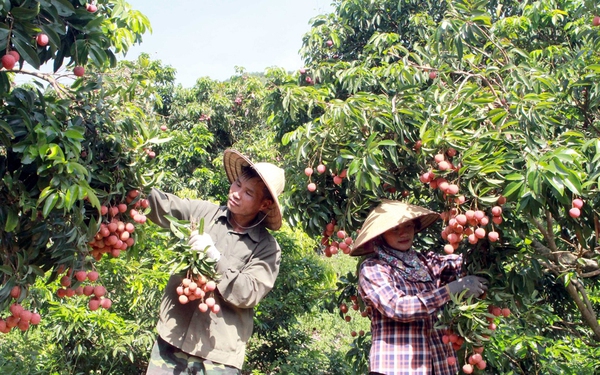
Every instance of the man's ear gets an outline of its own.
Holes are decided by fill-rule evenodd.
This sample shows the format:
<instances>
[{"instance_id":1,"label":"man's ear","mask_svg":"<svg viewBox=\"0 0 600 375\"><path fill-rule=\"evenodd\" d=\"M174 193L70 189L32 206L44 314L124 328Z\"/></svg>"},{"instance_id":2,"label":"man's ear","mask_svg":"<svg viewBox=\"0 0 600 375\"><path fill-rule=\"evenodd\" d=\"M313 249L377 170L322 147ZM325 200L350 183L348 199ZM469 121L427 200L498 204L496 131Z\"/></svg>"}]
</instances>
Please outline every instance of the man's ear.
<instances>
[{"instance_id":1,"label":"man's ear","mask_svg":"<svg viewBox=\"0 0 600 375\"><path fill-rule=\"evenodd\" d=\"M263 199L260 209L260 211L265 211L269 208L274 204L274 201L270 199Z\"/></svg>"}]
</instances>

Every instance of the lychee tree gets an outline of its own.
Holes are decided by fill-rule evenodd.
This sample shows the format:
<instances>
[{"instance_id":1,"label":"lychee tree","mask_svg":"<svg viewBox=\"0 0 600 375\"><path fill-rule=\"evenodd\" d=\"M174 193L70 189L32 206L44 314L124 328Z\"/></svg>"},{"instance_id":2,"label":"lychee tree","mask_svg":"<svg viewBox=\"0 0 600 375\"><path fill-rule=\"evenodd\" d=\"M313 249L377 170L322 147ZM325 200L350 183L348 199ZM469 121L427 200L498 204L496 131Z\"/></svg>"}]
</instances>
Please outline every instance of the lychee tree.
<instances>
[{"instance_id":1,"label":"lychee tree","mask_svg":"<svg viewBox=\"0 0 600 375\"><path fill-rule=\"evenodd\" d=\"M48 283L59 282L58 297L74 296L85 281L101 283L102 279L87 277L90 271L94 276L95 263L104 256L118 256L122 250L130 249L139 233L134 230L146 220L143 214L146 209L144 193L160 176L153 172L152 146L161 142L158 121L152 116L154 87L148 86L144 69L134 76L116 76L117 54L126 52L150 27L148 19L123 1L7 1L0 2L0 42L4 55L19 56L14 66L0 69L0 326L3 332L17 326L24 331L32 322L19 314L19 306L35 314L36 302L27 292L37 278L44 278ZM110 307L111 303L99 284L91 303L89 308ZM42 82L16 86L13 82L16 75L37 77ZM53 73L43 73L39 69L44 64L53 66ZM74 73L64 72L65 67Z\"/></svg>"},{"instance_id":2,"label":"lychee tree","mask_svg":"<svg viewBox=\"0 0 600 375\"><path fill-rule=\"evenodd\" d=\"M486 300L453 301L442 314L443 329L458 336L452 343L459 351L459 362L479 371L501 371L558 373L575 364L555 358L570 357L583 372L599 364L574 355L583 346L590 356L600 337L598 294L599 172L600 157L598 73L600 30L592 21L600 9L591 1L525 1L477 2L385 1L335 0L335 13L314 18L311 31L305 35L302 51L306 67L291 75L275 68L267 76L275 86L265 105L273 114L269 120L290 156L287 202L289 220L322 240L324 254L340 249L340 240L331 235L340 229L354 234L371 208L382 198L399 199L440 211L444 220L419 237L417 247L443 252L464 254L466 271L488 275L491 287ZM338 303L356 295L355 284L351 280L342 287ZM484 363L471 358L485 343ZM324 173L314 172L319 164L327 167Z\"/></svg>"},{"instance_id":3,"label":"lychee tree","mask_svg":"<svg viewBox=\"0 0 600 375\"><path fill-rule=\"evenodd\" d=\"M158 163L161 170L165 171L164 188L172 192L189 189L205 199L223 200L228 188L223 170L220 165L223 150L241 141L236 147L246 149L255 156L271 146L271 132L264 128L265 119L261 111L266 90L260 76L246 72L243 68L237 68L235 74L227 80L222 82L205 77L198 78L192 88L174 87L169 98L169 104L162 107L159 111L166 122L163 132L172 140L156 148L161 157Z\"/></svg>"}]
</instances>

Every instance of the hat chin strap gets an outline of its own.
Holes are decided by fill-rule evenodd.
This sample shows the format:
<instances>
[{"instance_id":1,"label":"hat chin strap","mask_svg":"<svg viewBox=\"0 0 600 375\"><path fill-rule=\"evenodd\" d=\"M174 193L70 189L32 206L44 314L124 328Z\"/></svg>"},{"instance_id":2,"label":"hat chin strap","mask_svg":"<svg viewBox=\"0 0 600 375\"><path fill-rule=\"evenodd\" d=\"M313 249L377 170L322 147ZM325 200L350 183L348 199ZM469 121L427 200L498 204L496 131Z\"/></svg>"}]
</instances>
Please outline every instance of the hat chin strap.
<instances>
[{"instance_id":1,"label":"hat chin strap","mask_svg":"<svg viewBox=\"0 0 600 375\"><path fill-rule=\"evenodd\" d=\"M267 215L261 212L259 212L263 214L263 216L259 221L255 223L250 226L246 227L241 225L234 219L232 215L229 215L229 218L234 222L236 226L242 229L247 230L255 227L264 221L267 216Z\"/></svg>"}]
</instances>

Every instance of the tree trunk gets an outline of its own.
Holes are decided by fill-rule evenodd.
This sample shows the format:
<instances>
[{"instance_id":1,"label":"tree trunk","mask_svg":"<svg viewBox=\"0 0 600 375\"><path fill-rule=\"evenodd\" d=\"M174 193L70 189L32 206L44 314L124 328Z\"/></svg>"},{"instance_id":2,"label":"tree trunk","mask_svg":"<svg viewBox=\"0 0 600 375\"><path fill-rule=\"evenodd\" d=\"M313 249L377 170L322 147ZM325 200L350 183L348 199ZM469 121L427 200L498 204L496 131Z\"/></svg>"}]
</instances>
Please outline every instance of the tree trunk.
<instances>
[{"instance_id":1,"label":"tree trunk","mask_svg":"<svg viewBox=\"0 0 600 375\"><path fill-rule=\"evenodd\" d=\"M594 333L594 338L596 341L600 341L600 325L598 322L594 311L589 308L588 307L580 295L578 290L573 282L569 282L566 288L569 294L576 304L582 315L583 321L591 328ZM561 278L566 280L566 275Z\"/></svg>"}]
</instances>

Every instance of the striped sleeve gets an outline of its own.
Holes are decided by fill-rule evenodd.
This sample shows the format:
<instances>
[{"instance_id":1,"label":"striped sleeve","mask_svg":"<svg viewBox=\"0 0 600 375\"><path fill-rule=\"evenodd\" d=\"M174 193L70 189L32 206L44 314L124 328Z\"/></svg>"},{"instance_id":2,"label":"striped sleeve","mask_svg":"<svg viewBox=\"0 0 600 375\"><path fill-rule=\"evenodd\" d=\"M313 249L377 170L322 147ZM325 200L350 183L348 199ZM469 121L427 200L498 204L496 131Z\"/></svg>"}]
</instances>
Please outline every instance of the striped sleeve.
<instances>
[{"instance_id":1,"label":"striped sleeve","mask_svg":"<svg viewBox=\"0 0 600 375\"><path fill-rule=\"evenodd\" d=\"M394 281L390 273L392 268L372 258L363 261L360 269L359 278L359 285L363 298L371 304L371 306L379 311L385 316L401 322L408 322L426 319L450 299L450 295L445 287L438 288L430 291L420 292L412 289L410 284L401 279L397 279Z\"/></svg>"},{"instance_id":2,"label":"striped sleeve","mask_svg":"<svg viewBox=\"0 0 600 375\"><path fill-rule=\"evenodd\" d=\"M433 252L428 252L423 259L433 273L435 278L440 280L440 285L444 285L455 280L461 276L463 259L463 254L457 254L443 255Z\"/></svg>"}]
</instances>

